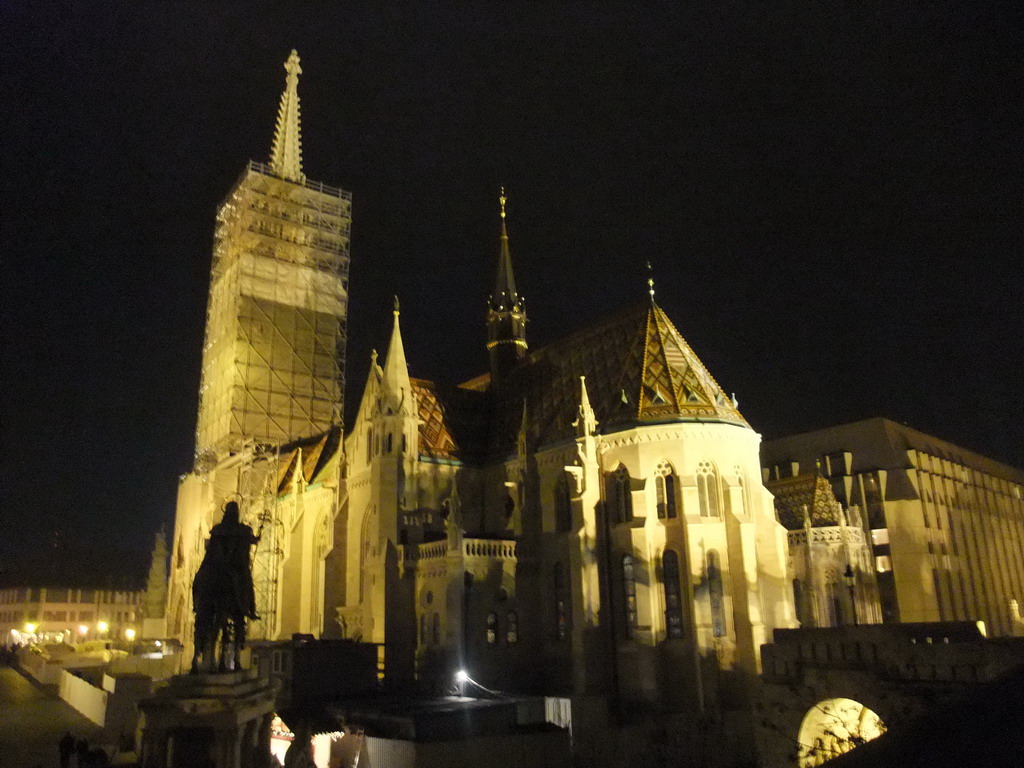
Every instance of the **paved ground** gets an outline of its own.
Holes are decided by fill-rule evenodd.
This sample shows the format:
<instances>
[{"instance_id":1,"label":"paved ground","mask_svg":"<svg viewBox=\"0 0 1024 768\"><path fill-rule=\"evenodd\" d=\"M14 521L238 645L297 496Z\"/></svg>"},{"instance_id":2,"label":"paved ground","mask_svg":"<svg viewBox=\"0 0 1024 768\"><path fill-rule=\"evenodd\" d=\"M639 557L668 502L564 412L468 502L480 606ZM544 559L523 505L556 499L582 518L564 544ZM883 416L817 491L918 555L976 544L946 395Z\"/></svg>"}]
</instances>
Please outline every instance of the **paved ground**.
<instances>
[{"instance_id":1,"label":"paved ground","mask_svg":"<svg viewBox=\"0 0 1024 768\"><path fill-rule=\"evenodd\" d=\"M100 729L52 694L48 693L10 667L0 666L0 768L59 768L57 742L65 731L69 730L77 737L94 738Z\"/></svg>"}]
</instances>

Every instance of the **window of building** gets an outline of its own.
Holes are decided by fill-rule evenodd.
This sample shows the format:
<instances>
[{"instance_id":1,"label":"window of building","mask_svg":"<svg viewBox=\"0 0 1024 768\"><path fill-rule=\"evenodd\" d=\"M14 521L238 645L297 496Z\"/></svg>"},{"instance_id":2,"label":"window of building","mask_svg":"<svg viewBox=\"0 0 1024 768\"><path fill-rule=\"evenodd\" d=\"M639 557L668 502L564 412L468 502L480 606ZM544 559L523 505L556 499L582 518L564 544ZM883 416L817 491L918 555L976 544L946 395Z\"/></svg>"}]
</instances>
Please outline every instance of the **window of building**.
<instances>
[{"instance_id":1,"label":"window of building","mask_svg":"<svg viewBox=\"0 0 1024 768\"><path fill-rule=\"evenodd\" d=\"M707 570L708 590L711 612L713 635L718 638L726 635L726 621L724 601L724 590L721 570L720 557L717 551L711 549L707 555Z\"/></svg>"},{"instance_id":2,"label":"window of building","mask_svg":"<svg viewBox=\"0 0 1024 768\"><path fill-rule=\"evenodd\" d=\"M662 461L657 467L655 479L657 514L659 519L673 519L677 517L677 483L673 468L667 461Z\"/></svg>"},{"instance_id":3,"label":"window of building","mask_svg":"<svg viewBox=\"0 0 1024 768\"><path fill-rule=\"evenodd\" d=\"M373 443L374 437L372 427L367 432L367 453L366 458L367 462L371 461L373 457Z\"/></svg>"},{"instance_id":4,"label":"window of building","mask_svg":"<svg viewBox=\"0 0 1024 768\"><path fill-rule=\"evenodd\" d=\"M679 561L677 553L670 549L666 549L663 554L662 567L662 576L665 604L666 630L668 638L677 639L683 637L682 598L681 594Z\"/></svg>"},{"instance_id":5,"label":"window of building","mask_svg":"<svg viewBox=\"0 0 1024 768\"><path fill-rule=\"evenodd\" d=\"M440 629L440 617L438 613L434 613L432 617L432 642L434 646L440 645L441 636Z\"/></svg>"},{"instance_id":6,"label":"window of building","mask_svg":"<svg viewBox=\"0 0 1024 768\"><path fill-rule=\"evenodd\" d=\"M487 614L486 623L486 641L488 645L495 645L497 642L497 630L498 620L496 612L491 612Z\"/></svg>"},{"instance_id":7,"label":"window of building","mask_svg":"<svg viewBox=\"0 0 1024 768\"><path fill-rule=\"evenodd\" d=\"M509 611L507 615L506 636L506 640L509 645L518 643L518 617L516 611Z\"/></svg>"},{"instance_id":8,"label":"window of building","mask_svg":"<svg viewBox=\"0 0 1024 768\"><path fill-rule=\"evenodd\" d=\"M701 516L708 517L720 517L720 510L718 480L716 472L711 462L700 462L697 471L697 484L700 512Z\"/></svg>"},{"instance_id":9,"label":"window of building","mask_svg":"<svg viewBox=\"0 0 1024 768\"><path fill-rule=\"evenodd\" d=\"M560 562L555 565L553 578L555 603L555 636L558 641L564 641L568 635L568 587L565 575L564 565Z\"/></svg>"},{"instance_id":10,"label":"window of building","mask_svg":"<svg viewBox=\"0 0 1024 768\"><path fill-rule=\"evenodd\" d=\"M427 644L427 618L425 613L420 616L419 639L421 647Z\"/></svg>"},{"instance_id":11,"label":"window of building","mask_svg":"<svg viewBox=\"0 0 1024 768\"><path fill-rule=\"evenodd\" d=\"M407 451L407 437L403 432L401 439L401 450L404 455Z\"/></svg>"},{"instance_id":12,"label":"window of building","mask_svg":"<svg viewBox=\"0 0 1024 768\"><path fill-rule=\"evenodd\" d=\"M624 601L627 637L631 639L634 637L639 625L638 607L636 589L634 558L630 555L624 555L622 559L622 570Z\"/></svg>"},{"instance_id":13,"label":"window of building","mask_svg":"<svg viewBox=\"0 0 1024 768\"><path fill-rule=\"evenodd\" d=\"M385 450L386 454L390 455L393 450L393 434L389 433L386 439L386 446Z\"/></svg>"},{"instance_id":14,"label":"window of building","mask_svg":"<svg viewBox=\"0 0 1024 768\"><path fill-rule=\"evenodd\" d=\"M572 503L567 479L563 473L556 486L555 491L556 529L559 532L569 532L572 528Z\"/></svg>"},{"instance_id":15,"label":"window of building","mask_svg":"<svg viewBox=\"0 0 1024 768\"><path fill-rule=\"evenodd\" d=\"M619 523L631 521L633 517L632 500L630 485L630 479L628 471L624 465L620 465L609 477L607 485L607 498L613 519Z\"/></svg>"}]
</instances>

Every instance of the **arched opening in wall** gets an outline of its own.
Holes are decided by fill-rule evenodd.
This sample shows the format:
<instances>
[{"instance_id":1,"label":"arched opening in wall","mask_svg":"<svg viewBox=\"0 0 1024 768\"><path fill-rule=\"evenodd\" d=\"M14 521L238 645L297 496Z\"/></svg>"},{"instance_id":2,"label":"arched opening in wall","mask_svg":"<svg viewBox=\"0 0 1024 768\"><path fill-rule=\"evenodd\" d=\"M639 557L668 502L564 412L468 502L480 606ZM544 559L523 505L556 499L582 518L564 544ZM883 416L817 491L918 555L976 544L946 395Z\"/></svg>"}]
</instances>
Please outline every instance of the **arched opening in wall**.
<instances>
[{"instance_id":1,"label":"arched opening in wall","mask_svg":"<svg viewBox=\"0 0 1024 768\"><path fill-rule=\"evenodd\" d=\"M389 433L386 438L386 442L385 453L389 455L393 452L393 434Z\"/></svg>"},{"instance_id":2,"label":"arched opening in wall","mask_svg":"<svg viewBox=\"0 0 1024 768\"><path fill-rule=\"evenodd\" d=\"M885 733L887 727L876 713L859 702L846 698L832 698L820 702L810 708L803 719L798 736L798 756L797 765L801 768L818 766L867 742Z\"/></svg>"},{"instance_id":3,"label":"arched opening in wall","mask_svg":"<svg viewBox=\"0 0 1024 768\"><path fill-rule=\"evenodd\" d=\"M669 639L678 639L683 637L682 600L680 582L679 561L677 553L670 549L665 549L662 560L662 578L665 604L666 634Z\"/></svg>"},{"instance_id":4,"label":"arched opening in wall","mask_svg":"<svg viewBox=\"0 0 1024 768\"><path fill-rule=\"evenodd\" d=\"M630 555L623 555L622 560L622 571L625 617L627 638L633 639L638 628L639 622L634 558Z\"/></svg>"},{"instance_id":5,"label":"arched opening in wall","mask_svg":"<svg viewBox=\"0 0 1024 768\"><path fill-rule=\"evenodd\" d=\"M572 505L570 492L567 479L563 473L558 482L555 489L556 531L561 533L570 531L572 527Z\"/></svg>"},{"instance_id":6,"label":"arched opening in wall","mask_svg":"<svg viewBox=\"0 0 1024 768\"><path fill-rule=\"evenodd\" d=\"M553 576L555 603L555 639L562 642L567 638L569 630L568 625L568 607L569 597L564 565L560 562L555 564Z\"/></svg>"},{"instance_id":7,"label":"arched opening in wall","mask_svg":"<svg viewBox=\"0 0 1024 768\"><path fill-rule=\"evenodd\" d=\"M611 518L617 523L627 522L633 519L632 498L629 473L625 466L620 464L618 468L608 476L606 497Z\"/></svg>"},{"instance_id":8,"label":"arched opening in wall","mask_svg":"<svg viewBox=\"0 0 1024 768\"><path fill-rule=\"evenodd\" d=\"M726 615L724 601L724 588L722 576L720 556L716 550L710 550L707 555L707 578L713 637L723 637L726 633Z\"/></svg>"},{"instance_id":9,"label":"arched opening in wall","mask_svg":"<svg viewBox=\"0 0 1024 768\"><path fill-rule=\"evenodd\" d=\"M672 466L666 461L661 461L657 467L655 481L657 515L659 519L675 519L677 515L677 480Z\"/></svg>"},{"instance_id":10,"label":"arched opening in wall","mask_svg":"<svg viewBox=\"0 0 1024 768\"><path fill-rule=\"evenodd\" d=\"M720 517L720 498L717 474L713 465L705 461L698 464L697 475L697 482L698 496L701 516L708 517Z\"/></svg>"}]
</instances>

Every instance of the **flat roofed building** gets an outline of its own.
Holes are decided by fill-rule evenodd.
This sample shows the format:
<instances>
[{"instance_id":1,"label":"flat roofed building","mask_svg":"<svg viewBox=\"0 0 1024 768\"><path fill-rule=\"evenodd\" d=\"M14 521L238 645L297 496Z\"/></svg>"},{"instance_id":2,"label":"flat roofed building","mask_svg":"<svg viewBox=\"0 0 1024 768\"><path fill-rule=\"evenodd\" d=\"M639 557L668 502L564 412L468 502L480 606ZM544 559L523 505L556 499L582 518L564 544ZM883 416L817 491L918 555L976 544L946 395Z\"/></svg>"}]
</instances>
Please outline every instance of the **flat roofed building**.
<instances>
[{"instance_id":1,"label":"flat roofed building","mask_svg":"<svg viewBox=\"0 0 1024 768\"><path fill-rule=\"evenodd\" d=\"M141 628L141 605L143 590L101 589L76 586L21 586L0 587L0 645L17 645L34 640L76 642L101 639L122 639L129 628L136 632Z\"/></svg>"},{"instance_id":2,"label":"flat roofed building","mask_svg":"<svg viewBox=\"0 0 1024 768\"><path fill-rule=\"evenodd\" d=\"M788 477L819 473L828 480L837 499L844 507L858 506L871 539L885 622L982 620L992 635L1013 635L1018 621L1010 601L1024 599L1024 472L933 436L883 418L874 418L763 442L761 451L764 480L770 485Z\"/></svg>"}]
</instances>

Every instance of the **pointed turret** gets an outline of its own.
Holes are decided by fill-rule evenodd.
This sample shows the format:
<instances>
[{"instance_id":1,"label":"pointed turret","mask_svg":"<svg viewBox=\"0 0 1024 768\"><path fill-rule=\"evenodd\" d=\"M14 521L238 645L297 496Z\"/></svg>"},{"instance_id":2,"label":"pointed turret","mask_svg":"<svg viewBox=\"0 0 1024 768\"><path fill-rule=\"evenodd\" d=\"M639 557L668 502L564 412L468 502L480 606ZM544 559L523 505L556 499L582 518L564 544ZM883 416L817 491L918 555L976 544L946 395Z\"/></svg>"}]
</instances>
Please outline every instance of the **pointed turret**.
<instances>
[{"instance_id":1,"label":"pointed turret","mask_svg":"<svg viewBox=\"0 0 1024 768\"><path fill-rule=\"evenodd\" d=\"M386 389L400 407L404 405L411 392L411 386L399 321L400 311L398 298L395 296L393 313L394 318L392 335L387 352L383 373L383 382Z\"/></svg>"},{"instance_id":2,"label":"pointed turret","mask_svg":"<svg viewBox=\"0 0 1024 768\"><path fill-rule=\"evenodd\" d=\"M580 403L578 407L578 417L573 423L577 430L577 437L589 437L596 434L598 423L595 413L591 405L584 375L579 376L580 382Z\"/></svg>"},{"instance_id":3,"label":"pointed turret","mask_svg":"<svg viewBox=\"0 0 1024 768\"><path fill-rule=\"evenodd\" d=\"M302 73L297 52L293 50L284 65L286 72L286 86L281 99L269 165L272 173L282 178L295 182L305 182L305 176L302 172L299 99L297 92L298 75Z\"/></svg>"},{"instance_id":4,"label":"pointed turret","mask_svg":"<svg viewBox=\"0 0 1024 768\"><path fill-rule=\"evenodd\" d=\"M507 199L503 186L499 195L501 225L499 257L494 291L489 300L487 317L488 337L487 345L490 357L492 381L497 384L527 352L525 325L527 320L522 298L517 292L512 266L506 220L506 205Z\"/></svg>"}]
</instances>

